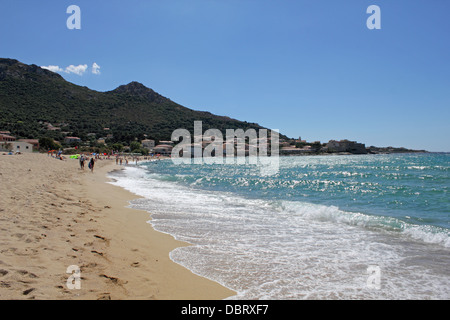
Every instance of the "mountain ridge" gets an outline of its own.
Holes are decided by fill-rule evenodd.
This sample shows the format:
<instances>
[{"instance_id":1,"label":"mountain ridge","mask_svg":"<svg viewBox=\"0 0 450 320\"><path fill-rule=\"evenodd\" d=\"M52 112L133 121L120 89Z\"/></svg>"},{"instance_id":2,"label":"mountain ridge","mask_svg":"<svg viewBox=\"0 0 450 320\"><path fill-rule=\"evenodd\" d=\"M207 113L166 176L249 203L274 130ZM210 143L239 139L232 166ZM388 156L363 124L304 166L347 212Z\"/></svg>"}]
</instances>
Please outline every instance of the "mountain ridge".
<instances>
[{"instance_id":1,"label":"mountain ridge","mask_svg":"<svg viewBox=\"0 0 450 320\"><path fill-rule=\"evenodd\" d=\"M147 87L141 83L136 81L133 81L125 85L121 85L115 89L107 92L114 93L127 94L144 97L148 99L148 100L152 102L163 103L161 102L171 101L171 100L154 91L153 89Z\"/></svg>"},{"instance_id":2,"label":"mountain ridge","mask_svg":"<svg viewBox=\"0 0 450 320\"><path fill-rule=\"evenodd\" d=\"M183 128L193 132L194 121L203 121L203 131L215 127L223 132L227 129L266 129L258 124L238 120L225 116L216 115L206 111L197 111L178 104L140 83L135 81L119 86L111 91L101 92L74 84L64 79L61 75L34 65L28 65L14 59L0 58L0 130L7 130L21 138L31 138L48 137L58 140L64 139L64 133L84 138L89 134L98 138L109 136L111 141L128 143L137 139L150 138L157 140L170 140L172 132L176 129ZM48 130L48 124L61 129L62 130Z\"/></svg>"},{"instance_id":3,"label":"mountain ridge","mask_svg":"<svg viewBox=\"0 0 450 320\"><path fill-rule=\"evenodd\" d=\"M0 58L0 81L5 79L8 76L16 78L32 80L35 78L29 76L34 74L42 76L46 76L52 78L65 80L62 76L49 70L40 67L34 64L30 65L25 64L15 59L4 58Z\"/></svg>"}]
</instances>

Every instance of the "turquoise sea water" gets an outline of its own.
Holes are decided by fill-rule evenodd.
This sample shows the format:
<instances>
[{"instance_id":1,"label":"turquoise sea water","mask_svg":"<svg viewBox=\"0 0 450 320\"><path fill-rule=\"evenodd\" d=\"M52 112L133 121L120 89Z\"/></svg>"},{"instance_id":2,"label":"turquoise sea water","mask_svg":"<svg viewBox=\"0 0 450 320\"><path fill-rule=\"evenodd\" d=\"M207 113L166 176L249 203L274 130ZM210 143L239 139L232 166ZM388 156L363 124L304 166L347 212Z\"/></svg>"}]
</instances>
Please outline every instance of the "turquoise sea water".
<instances>
[{"instance_id":1,"label":"turquoise sea water","mask_svg":"<svg viewBox=\"0 0 450 320\"><path fill-rule=\"evenodd\" d=\"M281 157L279 174L261 177L259 167L252 165L216 165L174 164L171 160L146 163L136 167L128 167L122 172L114 175L115 183L143 197L132 202L133 207L147 210L152 213L151 223L157 230L171 234L178 239L189 242L194 246L179 248L171 252L171 258L196 273L219 282L237 292L235 299L448 299L450 295L450 201L447 193L450 183L450 154L403 154L395 155L316 156L292 157ZM379 271L376 276L380 284L374 288L372 271L374 267Z\"/></svg>"}]
</instances>

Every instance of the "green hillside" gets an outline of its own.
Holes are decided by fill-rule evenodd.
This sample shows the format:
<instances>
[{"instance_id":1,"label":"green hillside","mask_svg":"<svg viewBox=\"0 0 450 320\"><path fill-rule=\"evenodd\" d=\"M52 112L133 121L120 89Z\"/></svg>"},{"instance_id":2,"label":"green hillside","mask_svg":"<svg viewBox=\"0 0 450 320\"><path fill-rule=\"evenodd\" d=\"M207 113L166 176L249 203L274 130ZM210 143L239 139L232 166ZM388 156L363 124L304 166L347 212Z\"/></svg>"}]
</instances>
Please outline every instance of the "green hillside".
<instances>
[{"instance_id":1,"label":"green hillside","mask_svg":"<svg viewBox=\"0 0 450 320\"><path fill-rule=\"evenodd\" d=\"M260 129L258 124L235 120L228 117L214 115L208 112L195 111L174 102L139 83L135 82L121 86L109 92L99 92L67 82L60 75L33 65L27 65L11 59L0 59L0 130L8 130L13 135L19 138L36 138L49 137L62 141L65 135L77 136L85 140L88 136L104 137L108 134L112 135L111 142L118 142L127 144L136 139L150 138L158 140L169 140L173 131L179 128L184 128L193 131L194 121L203 121L203 131L213 127L220 130L241 128L245 130L249 128ZM49 124L60 129L54 130L49 130Z\"/></svg>"}]
</instances>

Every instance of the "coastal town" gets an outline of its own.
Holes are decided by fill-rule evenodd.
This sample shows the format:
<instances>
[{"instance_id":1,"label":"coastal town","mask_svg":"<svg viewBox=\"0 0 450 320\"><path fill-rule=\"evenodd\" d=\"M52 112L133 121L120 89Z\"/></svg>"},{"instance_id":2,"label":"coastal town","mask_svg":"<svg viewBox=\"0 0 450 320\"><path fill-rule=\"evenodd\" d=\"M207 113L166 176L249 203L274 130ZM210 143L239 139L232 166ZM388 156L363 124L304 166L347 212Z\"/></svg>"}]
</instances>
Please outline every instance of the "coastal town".
<instances>
[{"instance_id":1,"label":"coastal town","mask_svg":"<svg viewBox=\"0 0 450 320\"><path fill-rule=\"evenodd\" d=\"M97 133L88 133L85 139L67 134L62 141L56 141L50 138L30 139L22 139L15 136L9 131L0 131L0 152L24 153L25 152L45 152L52 151L56 149L67 154L72 154L82 152L89 152L105 154L120 153L130 153L143 156L152 155L171 156L175 143L174 141L164 140L159 141L147 138L140 140L136 139L129 144L113 142L113 134L109 133L109 128L104 128L105 135L97 138ZM286 156L317 155L336 154L344 155L355 154L380 154L399 153L428 152L424 150L412 150L404 148L388 147L366 147L365 144L345 139L341 140L330 140L325 143L318 141L308 142L300 137L297 139L279 139L279 155ZM251 142L248 140L244 143L235 138L233 147L236 155L240 147L244 152L248 156ZM214 136L209 137L202 137L201 144L191 144L192 155L195 148L201 148L202 151L210 144L214 142ZM270 151L270 137L265 141L256 141L258 148L265 148ZM229 149L227 144L231 143L227 141L222 145L224 154ZM48 123L48 130L57 130L60 129Z\"/></svg>"}]
</instances>

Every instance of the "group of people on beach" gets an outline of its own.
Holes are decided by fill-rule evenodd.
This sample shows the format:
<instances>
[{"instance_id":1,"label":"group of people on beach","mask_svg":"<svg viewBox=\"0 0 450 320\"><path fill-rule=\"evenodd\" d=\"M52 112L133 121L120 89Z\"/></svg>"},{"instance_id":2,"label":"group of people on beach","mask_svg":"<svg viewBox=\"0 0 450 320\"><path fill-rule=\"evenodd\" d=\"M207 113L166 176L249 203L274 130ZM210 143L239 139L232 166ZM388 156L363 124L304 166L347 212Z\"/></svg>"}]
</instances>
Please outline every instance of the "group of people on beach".
<instances>
[{"instance_id":1,"label":"group of people on beach","mask_svg":"<svg viewBox=\"0 0 450 320\"><path fill-rule=\"evenodd\" d=\"M56 150L52 150L47 152L48 156L51 156L53 158L64 161L65 159L66 161L66 156L65 158L62 154L62 151L61 150L57 151Z\"/></svg>"},{"instance_id":2,"label":"group of people on beach","mask_svg":"<svg viewBox=\"0 0 450 320\"><path fill-rule=\"evenodd\" d=\"M116 165L124 165L122 164L128 165L129 163L129 161L127 157L122 158L122 157L117 156L115 161L116 163ZM139 161L141 161L142 160L138 157L132 157L131 160L133 162L137 165ZM148 158L146 157L143 159L145 160Z\"/></svg>"},{"instance_id":3,"label":"group of people on beach","mask_svg":"<svg viewBox=\"0 0 450 320\"><path fill-rule=\"evenodd\" d=\"M84 171L85 161L89 161L88 166L92 173L94 171L94 167L95 163L94 157L93 156L90 160L88 159L83 155L81 155L79 159L80 164L80 168Z\"/></svg>"},{"instance_id":4,"label":"group of people on beach","mask_svg":"<svg viewBox=\"0 0 450 320\"><path fill-rule=\"evenodd\" d=\"M92 154L92 157L87 156L84 154L79 154L75 156L71 156L71 158L78 158L79 160L80 170L84 170L86 161L88 163L88 167L93 173L96 160L111 159L111 157L115 157L116 165L129 165L129 159L127 156L123 157L119 154L113 155L108 155L103 157L99 154ZM153 155L141 157L133 156L130 157L130 161L134 162L137 166L139 161L145 160L143 161L154 159L160 160L160 155ZM48 151L48 155L54 158L62 160L66 160L66 157L62 156L62 151L58 151L52 150L53 151Z\"/></svg>"},{"instance_id":5,"label":"group of people on beach","mask_svg":"<svg viewBox=\"0 0 450 320\"><path fill-rule=\"evenodd\" d=\"M89 169L93 172L96 159L102 159L99 157L91 157L90 159L84 155L79 156L80 167L83 171L84 169L86 160L87 161L89 161L88 164ZM122 164L128 165L129 161L127 157L121 158L123 157L117 156L116 155L115 163L116 161L116 165L124 165ZM137 165L139 161L143 160L142 159L138 157L132 157L131 160L132 161ZM144 160L147 160L147 157L144 157ZM110 159L109 155L107 159Z\"/></svg>"}]
</instances>

